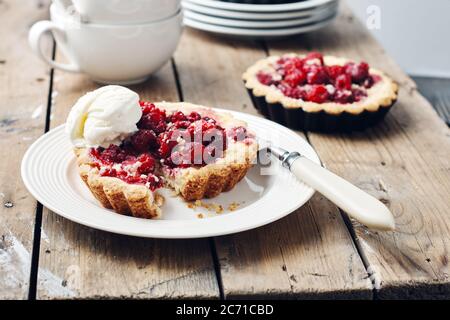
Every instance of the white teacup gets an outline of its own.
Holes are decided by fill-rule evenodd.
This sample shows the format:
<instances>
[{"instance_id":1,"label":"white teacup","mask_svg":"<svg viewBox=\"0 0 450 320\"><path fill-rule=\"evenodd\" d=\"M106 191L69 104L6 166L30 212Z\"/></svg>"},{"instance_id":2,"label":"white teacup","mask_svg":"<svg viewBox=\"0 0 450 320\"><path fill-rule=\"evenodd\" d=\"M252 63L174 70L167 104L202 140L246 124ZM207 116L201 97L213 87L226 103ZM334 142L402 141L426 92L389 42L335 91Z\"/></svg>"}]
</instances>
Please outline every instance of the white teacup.
<instances>
[{"instance_id":1,"label":"white teacup","mask_svg":"<svg viewBox=\"0 0 450 320\"><path fill-rule=\"evenodd\" d=\"M67 14L54 4L50 7L51 21L40 21L34 24L29 33L29 42L34 52L52 67L66 71L87 73L94 81L102 83L129 84L145 81L150 75L164 65L171 57L177 46L182 30L182 14L179 12L165 20L151 23L128 25L109 25L86 23L82 23L74 17ZM42 51L40 44L43 35L51 31L57 43L58 47L70 62L66 64L57 62L46 56Z\"/></svg>"},{"instance_id":2,"label":"white teacup","mask_svg":"<svg viewBox=\"0 0 450 320\"><path fill-rule=\"evenodd\" d=\"M116 24L129 24L144 23L164 19L175 14L180 9L180 0L65 0L72 2L76 10L88 21L93 23Z\"/></svg>"}]
</instances>

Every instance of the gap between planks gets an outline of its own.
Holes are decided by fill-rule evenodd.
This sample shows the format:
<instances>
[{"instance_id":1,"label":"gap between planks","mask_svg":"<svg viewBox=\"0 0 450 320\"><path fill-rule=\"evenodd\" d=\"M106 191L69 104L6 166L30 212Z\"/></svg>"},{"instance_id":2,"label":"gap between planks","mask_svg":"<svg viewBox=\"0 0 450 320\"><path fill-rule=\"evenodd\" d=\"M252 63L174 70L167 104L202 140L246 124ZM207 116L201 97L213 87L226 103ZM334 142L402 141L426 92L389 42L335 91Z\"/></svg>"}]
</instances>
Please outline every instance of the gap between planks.
<instances>
[{"instance_id":1,"label":"gap between planks","mask_svg":"<svg viewBox=\"0 0 450 320\"><path fill-rule=\"evenodd\" d=\"M35 223L33 237L33 243L31 259L30 278L29 283L28 300L36 300L37 284L38 273L39 263L39 257L41 237L41 233L43 210L43 205L37 201L36 211L35 218ZM54 70L52 67L50 70L50 75L48 87L47 100L44 133L45 134L49 131L51 118L52 101ZM56 52L56 44L53 40L51 58L55 60Z\"/></svg>"}]
</instances>

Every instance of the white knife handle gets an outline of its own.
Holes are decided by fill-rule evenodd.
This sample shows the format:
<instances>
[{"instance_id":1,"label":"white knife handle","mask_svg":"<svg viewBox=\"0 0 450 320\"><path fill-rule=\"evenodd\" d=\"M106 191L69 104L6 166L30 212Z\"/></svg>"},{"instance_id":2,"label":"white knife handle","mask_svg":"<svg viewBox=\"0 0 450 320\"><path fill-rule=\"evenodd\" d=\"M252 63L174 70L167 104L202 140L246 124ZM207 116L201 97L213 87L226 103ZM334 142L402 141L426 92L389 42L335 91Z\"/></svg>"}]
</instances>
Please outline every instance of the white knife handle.
<instances>
[{"instance_id":1,"label":"white knife handle","mask_svg":"<svg viewBox=\"0 0 450 320\"><path fill-rule=\"evenodd\" d=\"M381 230L395 230L395 222L393 216L387 207L377 199L345 180L303 156L299 156L290 163L290 170L298 179L319 192L356 220L370 228Z\"/></svg>"}]
</instances>

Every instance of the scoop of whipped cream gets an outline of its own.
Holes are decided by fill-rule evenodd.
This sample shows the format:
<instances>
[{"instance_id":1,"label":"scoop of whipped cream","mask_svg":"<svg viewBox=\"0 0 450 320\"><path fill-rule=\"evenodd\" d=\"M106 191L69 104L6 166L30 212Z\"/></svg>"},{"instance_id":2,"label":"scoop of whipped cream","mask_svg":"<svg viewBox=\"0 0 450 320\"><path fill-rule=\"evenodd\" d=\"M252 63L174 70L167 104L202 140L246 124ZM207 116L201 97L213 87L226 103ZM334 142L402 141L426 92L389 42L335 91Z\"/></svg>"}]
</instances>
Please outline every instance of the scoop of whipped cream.
<instances>
[{"instance_id":1,"label":"scoop of whipped cream","mask_svg":"<svg viewBox=\"0 0 450 320\"><path fill-rule=\"evenodd\" d=\"M128 135L138 130L136 124L140 120L142 113L139 103L139 98L138 94L124 87L113 85L108 85L88 93L81 97L72 108L66 122L66 131L69 135L72 142L76 147L107 147L111 144L119 144Z\"/></svg>"}]
</instances>

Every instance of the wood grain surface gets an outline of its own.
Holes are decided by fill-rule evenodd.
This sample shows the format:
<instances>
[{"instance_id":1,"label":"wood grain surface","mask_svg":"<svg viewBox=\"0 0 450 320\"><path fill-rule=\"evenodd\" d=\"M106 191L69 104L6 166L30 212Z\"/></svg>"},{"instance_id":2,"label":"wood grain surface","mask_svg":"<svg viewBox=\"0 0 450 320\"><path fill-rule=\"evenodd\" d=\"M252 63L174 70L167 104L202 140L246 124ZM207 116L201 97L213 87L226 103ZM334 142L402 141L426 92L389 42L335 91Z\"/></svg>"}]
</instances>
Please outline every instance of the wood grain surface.
<instances>
[{"instance_id":1,"label":"wood grain surface","mask_svg":"<svg viewBox=\"0 0 450 320\"><path fill-rule=\"evenodd\" d=\"M20 177L20 161L27 148L33 141L44 133L49 81L49 69L35 57L28 46L27 39L29 27L36 21L47 17L46 3L42 1L10 0L2 0L0 4L0 19L1 23L0 34L0 145L2 152L2 161L0 161L0 299L24 299L28 296L36 207L37 202L28 192L25 188ZM50 46L48 42L44 49L50 54Z\"/></svg>"}]
</instances>

